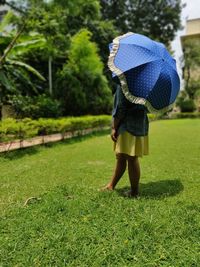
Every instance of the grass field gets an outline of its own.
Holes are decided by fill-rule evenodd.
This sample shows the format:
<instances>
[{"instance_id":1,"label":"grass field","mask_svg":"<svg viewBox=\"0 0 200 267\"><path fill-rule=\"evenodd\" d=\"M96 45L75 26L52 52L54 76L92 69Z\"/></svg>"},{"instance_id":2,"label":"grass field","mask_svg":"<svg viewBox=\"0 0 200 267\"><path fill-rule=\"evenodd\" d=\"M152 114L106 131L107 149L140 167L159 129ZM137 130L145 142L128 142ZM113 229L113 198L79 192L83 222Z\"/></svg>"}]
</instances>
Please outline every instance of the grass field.
<instances>
[{"instance_id":1,"label":"grass field","mask_svg":"<svg viewBox=\"0 0 200 267\"><path fill-rule=\"evenodd\" d=\"M115 161L112 149L112 145L108 133L104 133L47 146L12 152L7 155L0 155L0 198L1 202L0 211L1 216L0 229L0 266L65 266L69 267L132 266L140 267L147 266L176 266L184 267L200 266L200 192L199 188L200 174L200 119L183 119L152 122L150 126L150 155L141 159L142 174L140 187L141 195L137 200L123 197L122 192L128 189L129 185L127 173L123 178L114 192L98 192L98 188L107 183L112 173ZM25 201L31 197L36 197L24 205Z\"/></svg>"}]
</instances>

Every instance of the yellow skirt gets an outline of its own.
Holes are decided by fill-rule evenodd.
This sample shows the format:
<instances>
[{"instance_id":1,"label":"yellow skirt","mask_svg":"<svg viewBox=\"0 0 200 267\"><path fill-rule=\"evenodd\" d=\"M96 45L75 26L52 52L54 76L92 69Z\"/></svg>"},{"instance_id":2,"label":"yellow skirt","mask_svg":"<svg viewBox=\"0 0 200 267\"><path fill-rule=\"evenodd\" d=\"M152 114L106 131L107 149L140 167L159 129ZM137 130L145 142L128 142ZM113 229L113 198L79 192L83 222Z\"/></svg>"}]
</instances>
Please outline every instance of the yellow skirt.
<instances>
[{"instance_id":1,"label":"yellow skirt","mask_svg":"<svg viewBox=\"0 0 200 267\"><path fill-rule=\"evenodd\" d=\"M114 143L114 150L116 154L121 153L128 154L126 155L132 156L136 156L141 157L144 155L148 155L149 153L149 144L148 135L146 136L134 136L129 133L126 131L124 132L118 136L117 140L118 141Z\"/></svg>"}]
</instances>

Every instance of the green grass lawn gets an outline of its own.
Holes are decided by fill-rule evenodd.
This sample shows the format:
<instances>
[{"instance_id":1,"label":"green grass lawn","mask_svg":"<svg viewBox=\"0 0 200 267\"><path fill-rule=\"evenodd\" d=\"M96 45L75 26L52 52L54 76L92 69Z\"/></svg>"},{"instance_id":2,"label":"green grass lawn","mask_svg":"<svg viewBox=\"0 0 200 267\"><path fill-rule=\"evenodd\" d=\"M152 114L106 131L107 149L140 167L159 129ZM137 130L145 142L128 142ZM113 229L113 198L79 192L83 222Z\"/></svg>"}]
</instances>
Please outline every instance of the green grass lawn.
<instances>
[{"instance_id":1,"label":"green grass lawn","mask_svg":"<svg viewBox=\"0 0 200 267\"><path fill-rule=\"evenodd\" d=\"M107 183L113 171L115 160L109 135L105 133L47 146L12 152L7 155L1 155L0 162L0 212L1 216L0 229L0 266L64 266L85 267L118 266L122 267L129 266L139 267L148 266L178 266L183 267L200 266L200 192L199 188L200 174L200 119L183 119L152 122L150 126L150 155L141 159L142 174L140 187L141 195L137 200L123 197L123 191L128 189L129 185L127 173L122 179L115 192L97 192L99 188ZM32 196L37 198L31 200L24 206L25 201Z\"/></svg>"}]
</instances>

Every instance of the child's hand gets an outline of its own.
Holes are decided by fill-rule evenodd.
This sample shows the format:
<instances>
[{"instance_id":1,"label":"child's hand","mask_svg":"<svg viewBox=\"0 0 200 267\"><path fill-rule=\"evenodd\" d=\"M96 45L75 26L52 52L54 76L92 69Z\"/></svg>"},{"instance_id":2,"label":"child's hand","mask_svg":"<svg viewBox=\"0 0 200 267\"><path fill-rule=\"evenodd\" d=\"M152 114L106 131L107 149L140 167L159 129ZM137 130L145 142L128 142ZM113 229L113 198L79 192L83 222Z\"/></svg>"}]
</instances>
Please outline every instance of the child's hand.
<instances>
[{"instance_id":1,"label":"child's hand","mask_svg":"<svg viewBox=\"0 0 200 267\"><path fill-rule=\"evenodd\" d=\"M117 133L116 129L112 128L111 134L111 138L115 143L117 140Z\"/></svg>"}]
</instances>

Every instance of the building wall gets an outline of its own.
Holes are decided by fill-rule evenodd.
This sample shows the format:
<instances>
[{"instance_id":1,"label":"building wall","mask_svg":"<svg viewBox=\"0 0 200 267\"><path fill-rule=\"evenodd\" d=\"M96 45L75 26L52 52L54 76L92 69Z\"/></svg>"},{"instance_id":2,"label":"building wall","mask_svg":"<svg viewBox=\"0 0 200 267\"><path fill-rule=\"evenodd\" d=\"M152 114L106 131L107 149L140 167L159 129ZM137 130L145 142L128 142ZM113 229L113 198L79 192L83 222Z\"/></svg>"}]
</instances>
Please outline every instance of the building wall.
<instances>
[{"instance_id":1,"label":"building wall","mask_svg":"<svg viewBox=\"0 0 200 267\"><path fill-rule=\"evenodd\" d=\"M194 19L192 20L188 20L186 24L186 35L188 35L199 34L200 32L200 19Z\"/></svg>"}]
</instances>

